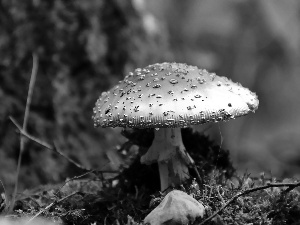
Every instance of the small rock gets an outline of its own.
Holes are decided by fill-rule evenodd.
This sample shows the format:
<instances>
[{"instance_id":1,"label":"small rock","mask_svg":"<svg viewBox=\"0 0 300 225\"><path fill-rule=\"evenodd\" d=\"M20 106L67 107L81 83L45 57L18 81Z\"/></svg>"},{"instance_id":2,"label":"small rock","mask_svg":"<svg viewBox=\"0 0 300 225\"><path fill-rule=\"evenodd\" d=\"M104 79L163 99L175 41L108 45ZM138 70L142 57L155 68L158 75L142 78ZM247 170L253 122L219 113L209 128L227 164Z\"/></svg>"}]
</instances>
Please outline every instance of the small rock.
<instances>
[{"instance_id":1,"label":"small rock","mask_svg":"<svg viewBox=\"0 0 300 225\"><path fill-rule=\"evenodd\" d=\"M186 193L182 191L177 190L173 190L167 194L161 203L149 214L147 216L144 220L145 224L156 225L160 225L164 224L173 225L181 225L189 224L194 222L196 218L203 217L205 211L204 206L195 199Z\"/></svg>"}]
</instances>

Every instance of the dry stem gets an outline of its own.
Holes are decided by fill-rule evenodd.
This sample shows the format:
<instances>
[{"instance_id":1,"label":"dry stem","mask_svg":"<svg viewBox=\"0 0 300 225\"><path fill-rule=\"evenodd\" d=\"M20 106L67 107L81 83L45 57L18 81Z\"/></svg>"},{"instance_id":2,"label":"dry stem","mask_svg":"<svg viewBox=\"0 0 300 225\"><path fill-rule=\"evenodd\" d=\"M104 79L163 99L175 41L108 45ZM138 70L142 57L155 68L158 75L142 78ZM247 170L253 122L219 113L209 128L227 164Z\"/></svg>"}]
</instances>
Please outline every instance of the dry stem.
<instances>
[{"instance_id":1,"label":"dry stem","mask_svg":"<svg viewBox=\"0 0 300 225\"><path fill-rule=\"evenodd\" d=\"M76 194L78 192L74 192L64 197L49 204L48 206L41 210L35 215L27 221L25 225L27 225L40 215L48 210L55 205L58 204L68 198Z\"/></svg>"},{"instance_id":2,"label":"dry stem","mask_svg":"<svg viewBox=\"0 0 300 225\"><path fill-rule=\"evenodd\" d=\"M10 116L9 118L16 127L21 135L29 139L46 148L47 149L51 150L58 154L77 167L82 170L89 172L108 173L118 173L118 171L104 170L99 171L97 170L93 170L85 167L76 162L70 158L62 152L56 147L49 144L27 133L16 121L13 117Z\"/></svg>"},{"instance_id":3,"label":"dry stem","mask_svg":"<svg viewBox=\"0 0 300 225\"><path fill-rule=\"evenodd\" d=\"M35 83L38 67L38 58L36 54L33 54L33 64L30 81L29 87L26 104L24 116L23 125L23 130L26 131L27 127L28 120L29 116L30 107L32 98L33 90ZM16 173L15 184L14 192L13 192L11 204L9 208L9 212L12 212L13 210L14 205L18 189L18 180L20 172L21 163L22 161L22 157L24 150L25 141L23 136L21 136L20 139L20 150L18 158L17 171Z\"/></svg>"}]
</instances>

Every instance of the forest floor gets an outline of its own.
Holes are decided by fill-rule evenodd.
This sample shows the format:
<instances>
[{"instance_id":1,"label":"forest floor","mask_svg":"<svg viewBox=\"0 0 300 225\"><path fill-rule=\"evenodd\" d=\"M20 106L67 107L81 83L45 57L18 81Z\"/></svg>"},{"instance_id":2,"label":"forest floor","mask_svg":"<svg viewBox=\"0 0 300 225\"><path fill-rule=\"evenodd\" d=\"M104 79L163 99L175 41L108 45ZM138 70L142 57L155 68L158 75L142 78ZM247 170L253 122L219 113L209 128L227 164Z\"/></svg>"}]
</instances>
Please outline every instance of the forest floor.
<instances>
[{"instance_id":1,"label":"forest floor","mask_svg":"<svg viewBox=\"0 0 300 225\"><path fill-rule=\"evenodd\" d=\"M143 220L163 199L166 194L159 191L158 169L156 165L148 166L140 164L139 159L140 155L131 149L144 148L151 142L153 130L139 132L135 131L123 133L129 140L123 145L121 150L128 157L128 165L124 166L120 173L113 176L94 171L90 171L67 180L62 184L41 186L31 190L27 190L17 196L12 212L9 212L9 199L4 193L0 199L0 215L17 222L19 218L27 218L27 222L21 224L34 224L41 216L56 224L79 224L83 225L100 224L141 224ZM198 218L194 224L299 224L300 218L300 182L293 179L286 179L279 181L262 173L258 178L246 173L242 176L237 176L235 170L230 163L228 151L215 144L206 136L191 129L183 129L183 139L190 154L195 160L195 164L201 177L197 177L196 173L191 169L192 178L180 186L174 188L184 191L200 202L205 208L204 218Z\"/></svg>"}]
</instances>

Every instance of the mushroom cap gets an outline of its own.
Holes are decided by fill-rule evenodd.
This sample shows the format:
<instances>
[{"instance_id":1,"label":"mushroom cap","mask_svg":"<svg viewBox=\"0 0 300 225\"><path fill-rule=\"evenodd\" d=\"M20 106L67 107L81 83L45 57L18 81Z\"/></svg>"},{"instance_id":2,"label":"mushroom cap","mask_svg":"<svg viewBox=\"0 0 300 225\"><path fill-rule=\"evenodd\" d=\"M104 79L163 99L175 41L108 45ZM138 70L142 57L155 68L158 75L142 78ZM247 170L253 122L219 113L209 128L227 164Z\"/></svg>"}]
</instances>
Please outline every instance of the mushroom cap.
<instances>
[{"instance_id":1,"label":"mushroom cap","mask_svg":"<svg viewBox=\"0 0 300 225\"><path fill-rule=\"evenodd\" d=\"M93 110L94 114L93 117L95 127L120 127L143 128L160 128L183 127L211 122L225 121L248 114L250 111L254 112L258 107L259 102L255 93L244 87L241 84L232 82L229 78L217 76L215 73L210 73L206 70L180 63L158 63L144 68L139 68L125 76L124 80L108 91L102 93Z\"/></svg>"}]
</instances>

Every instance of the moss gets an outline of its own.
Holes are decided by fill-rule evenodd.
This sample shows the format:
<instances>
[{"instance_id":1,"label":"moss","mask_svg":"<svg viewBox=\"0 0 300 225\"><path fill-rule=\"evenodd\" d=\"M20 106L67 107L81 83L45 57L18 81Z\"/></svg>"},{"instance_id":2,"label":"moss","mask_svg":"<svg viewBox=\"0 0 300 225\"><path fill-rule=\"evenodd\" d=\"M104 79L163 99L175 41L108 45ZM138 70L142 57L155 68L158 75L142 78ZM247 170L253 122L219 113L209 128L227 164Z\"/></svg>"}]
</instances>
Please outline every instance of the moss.
<instances>
[{"instance_id":1,"label":"moss","mask_svg":"<svg viewBox=\"0 0 300 225\"><path fill-rule=\"evenodd\" d=\"M159 192L158 166L151 166L141 165L139 161L141 153L136 155L131 152L132 146L138 144L141 151L145 151L149 146L153 138L153 130L135 130L122 132L129 140L121 148L127 158L134 158L128 167L123 170L118 176L108 180L100 180L96 177L84 180L72 180L65 183L64 187L54 186L49 186L25 193L19 199L15 207L15 213L19 216L32 216L55 201L55 205L43 213L44 216L68 225L74 224L89 225L94 223L101 224L138 224L161 202L164 197L163 193ZM269 225L274 224L278 225L299 224L300 216L300 195L297 189L287 191L285 187L270 187L266 186L268 182L276 183L274 178L267 179L264 175L252 179L248 173L241 176L236 176L229 158L229 153L217 145L206 136L190 129L184 129L182 133L187 150L194 157L196 165L201 169L203 182L201 186L192 178L177 188L191 195L197 200L204 205L206 213L203 219L198 219L197 224L208 218L222 207L227 206L214 217L204 224L209 225L238 224L258 224ZM248 191L263 186L267 188L253 191ZM289 180L290 184L296 180ZM2 203L2 210L5 208Z\"/></svg>"},{"instance_id":2,"label":"moss","mask_svg":"<svg viewBox=\"0 0 300 225\"><path fill-rule=\"evenodd\" d=\"M285 193L284 192L274 198L271 204L270 211L268 214L268 218L269 218L274 222L272 223L278 225L281 224L298 224L300 220L300 197L299 193L295 192Z\"/></svg>"}]
</instances>

